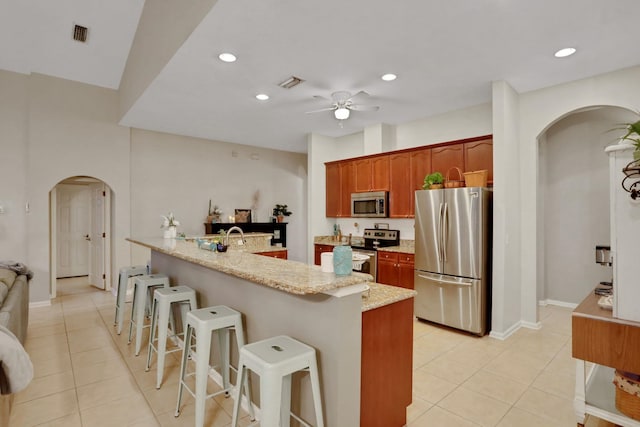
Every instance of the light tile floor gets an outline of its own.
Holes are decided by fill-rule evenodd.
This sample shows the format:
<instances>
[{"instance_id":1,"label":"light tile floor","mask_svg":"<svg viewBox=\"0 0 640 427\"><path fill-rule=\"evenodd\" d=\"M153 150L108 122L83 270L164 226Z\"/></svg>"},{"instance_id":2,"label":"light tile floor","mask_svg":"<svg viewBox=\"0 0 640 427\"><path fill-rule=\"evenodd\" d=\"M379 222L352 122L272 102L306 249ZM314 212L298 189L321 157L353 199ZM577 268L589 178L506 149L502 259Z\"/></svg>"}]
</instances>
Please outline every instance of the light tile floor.
<instances>
[{"instance_id":1,"label":"light tile floor","mask_svg":"<svg viewBox=\"0 0 640 427\"><path fill-rule=\"evenodd\" d=\"M137 358L127 343L128 325L117 335L113 326L114 300L111 294L88 286L85 278L58 280L58 296L50 306L31 309L28 336L25 346L34 364L35 378L28 388L15 396L11 420L11 427L45 426L86 427L115 426L190 426L194 424L194 401L186 392L181 415L177 419L174 415L179 368L179 352L167 357L163 387L155 389L155 368L145 373L146 347ZM437 426L550 426L576 426L572 406L575 366L570 354L570 310L549 306L540 308L541 330L522 329L504 342L487 337L478 338L420 321L414 323L414 374L413 403L408 409L408 427ZM220 396L207 402L206 426L229 426L232 401ZM586 425L590 427L609 427L614 425L589 417ZM246 413L241 425L249 425Z\"/></svg>"}]
</instances>

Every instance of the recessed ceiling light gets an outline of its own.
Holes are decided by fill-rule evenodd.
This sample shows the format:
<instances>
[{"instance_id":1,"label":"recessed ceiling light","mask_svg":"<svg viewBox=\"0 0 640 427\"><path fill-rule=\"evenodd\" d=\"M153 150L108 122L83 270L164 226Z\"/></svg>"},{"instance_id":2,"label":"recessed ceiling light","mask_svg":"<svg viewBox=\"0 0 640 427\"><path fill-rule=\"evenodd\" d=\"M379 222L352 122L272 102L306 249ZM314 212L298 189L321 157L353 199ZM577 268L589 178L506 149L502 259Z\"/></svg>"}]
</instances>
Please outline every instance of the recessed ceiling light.
<instances>
[{"instance_id":1,"label":"recessed ceiling light","mask_svg":"<svg viewBox=\"0 0 640 427\"><path fill-rule=\"evenodd\" d=\"M557 51L554 55L555 57L560 58L566 57L572 55L576 52L576 49L571 47L567 47L569 48L564 48Z\"/></svg>"},{"instance_id":2,"label":"recessed ceiling light","mask_svg":"<svg viewBox=\"0 0 640 427\"><path fill-rule=\"evenodd\" d=\"M387 73L382 76L381 77L382 80L387 81L392 81L396 79L397 77L396 75L391 73Z\"/></svg>"},{"instance_id":3,"label":"recessed ceiling light","mask_svg":"<svg viewBox=\"0 0 640 427\"><path fill-rule=\"evenodd\" d=\"M256 99L263 101L265 101L269 99L269 96L267 94L263 94L261 93L256 95Z\"/></svg>"},{"instance_id":4,"label":"recessed ceiling light","mask_svg":"<svg viewBox=\"0 0 640 427\"><path fill-rule=\"evenodd\" d=\"M222 53L219 55L219 59L223 61L228 63L235 62L237 58L236 57L234 54L224 52L226 53Z\"/></svg>"}]
</instances>

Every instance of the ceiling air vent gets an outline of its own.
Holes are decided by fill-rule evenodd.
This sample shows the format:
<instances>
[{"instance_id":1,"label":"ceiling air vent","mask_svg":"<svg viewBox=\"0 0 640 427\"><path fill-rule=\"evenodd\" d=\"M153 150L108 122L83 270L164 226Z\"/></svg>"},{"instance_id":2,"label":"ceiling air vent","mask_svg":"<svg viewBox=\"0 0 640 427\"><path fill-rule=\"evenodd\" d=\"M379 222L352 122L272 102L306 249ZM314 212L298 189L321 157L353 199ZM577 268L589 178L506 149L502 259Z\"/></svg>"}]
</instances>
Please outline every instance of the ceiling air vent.
<instances>
[{"instance_id":1,"label":"ceiling air vent","mask_svg":"<svg viewBox=\"0 0 640 427\"><path fill-rule=\"evenodd\" d=\"M88 28L83 26L78 25L74 25L73 38L75 40L84 43L87 41Z\"/></svg>"},{"instance_id":2,"label":"ceiling air vent","mask_svg":"<svg viewBox=\"0 0 640 427\"><path fill-rule=\"evenodd\" d=\"M298 85L303 82L305 81L295 76L291 76L291 77L282 82L277 86L279 86L286 89L290 89Z\"/></svg>"}]
</instances>

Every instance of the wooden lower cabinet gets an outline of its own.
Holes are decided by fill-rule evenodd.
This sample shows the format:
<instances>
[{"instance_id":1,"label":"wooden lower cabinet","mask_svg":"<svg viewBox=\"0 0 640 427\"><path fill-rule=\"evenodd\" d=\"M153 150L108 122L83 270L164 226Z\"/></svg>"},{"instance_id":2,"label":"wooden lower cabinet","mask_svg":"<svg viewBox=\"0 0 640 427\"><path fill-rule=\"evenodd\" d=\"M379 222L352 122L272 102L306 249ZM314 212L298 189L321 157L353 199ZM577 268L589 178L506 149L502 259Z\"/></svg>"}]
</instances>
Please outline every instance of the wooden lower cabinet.
<instances>
[{"instance_id":1,"label":"wooden lower cabinet","mask_svg":"<svg viewBox=\"0 0 640 427\"><path fill-rule=\"evenodd\" d=\"M314 244L314 264L317 265L321 265L321 253L326 252L333 252L334 245Z\"/></svg>"},{"instance_id":2,"label":"wooden lower cabinet","mask_svg":"<svg viewBox=\"0 0 640 427\"><path fill-rule=\"evenodd\" d=\"M379 251L377 265L377 282L379 283L411 289L414 289L414 273L415 263L413 254Z\"/></svg>"},{"instance_id":3,"label":"wooden lower cabinet","mask_svg":"<svg viewBox=\"0 0 640 427\"><path fill-rule=\"evenodd\" d=\"M277 258L282 259L288 259L288 251L286 250L278 250L274 251L271 251L255 253L258 255Z\"/></svg>"},{"instance_id":4,"label":"wooden lower cabinet","mask_svg":"<svg viewBox=\"0 0 640 427\"><path fill-rule=\"evenodd\" d=\"M415 300L412 298L375 309L363 312L362 317L361 397L360 427L403 427L406 423L406 409L412 401L413 306Z\"/></svg>"}]
</instances>

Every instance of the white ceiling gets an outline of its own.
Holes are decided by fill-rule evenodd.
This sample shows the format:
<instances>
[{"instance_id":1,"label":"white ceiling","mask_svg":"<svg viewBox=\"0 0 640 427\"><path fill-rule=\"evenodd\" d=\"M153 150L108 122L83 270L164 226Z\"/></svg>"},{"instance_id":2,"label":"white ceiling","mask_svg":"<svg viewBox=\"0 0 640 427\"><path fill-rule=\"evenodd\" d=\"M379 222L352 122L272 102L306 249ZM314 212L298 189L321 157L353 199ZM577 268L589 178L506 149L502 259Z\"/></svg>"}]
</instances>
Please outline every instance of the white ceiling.
<instances>
[{"instance_id":1,"label":"white ceiling","mask_svg":"<svg viewBox=\"0 0 640 427\"><path fill-rule=\"evenodd\" d=\"M635 34L640 8L639 0L406 0L395 2L376 0L332 0L316 1L284 0L220 0L124 117L122 125L297 152L306 152L306 134L314 132L330 136L346 135L378 123L396 124L491 101L491 81L506 80L520 93L640 64L640 45ZM0 0L0 68L20 72L36 72L117 89L144 0L26 0ZM355 93L363 89L372 96L363 103L381 106L378 112L355 112L341 126L331 113L304 114L329 105L313 95L327 96L340 89ZM69 38L74 21L90 27L89 44L81 45ZM293 74L306 82L288 91L276 85ZM567 45L579 49L571 58L555 59L552 53ZM234 64L221 63L216 57L222 51L232 51L239 59ZM388 71L399 75L395 82L383 82L379 77ZM258 93L268 93L272 99L262 103L253 97Z\"/></svg>"}]
</instances>

